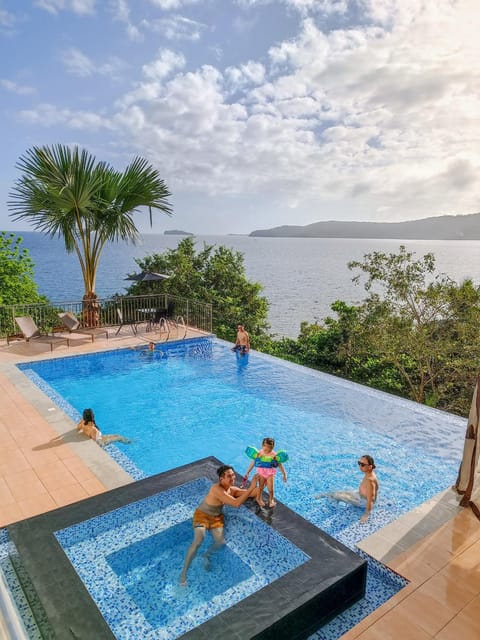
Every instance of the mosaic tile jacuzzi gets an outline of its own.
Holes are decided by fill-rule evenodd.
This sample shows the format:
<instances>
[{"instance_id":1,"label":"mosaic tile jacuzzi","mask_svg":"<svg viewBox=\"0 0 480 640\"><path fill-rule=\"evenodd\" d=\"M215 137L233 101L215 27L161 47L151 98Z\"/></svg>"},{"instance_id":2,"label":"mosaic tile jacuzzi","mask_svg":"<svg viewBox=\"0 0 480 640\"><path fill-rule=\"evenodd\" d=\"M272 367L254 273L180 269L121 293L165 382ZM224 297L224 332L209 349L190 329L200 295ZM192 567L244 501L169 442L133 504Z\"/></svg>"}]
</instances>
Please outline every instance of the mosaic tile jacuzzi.
<instances>
[{"instance_id":1,"label":"mosaic tile jacuzzi","mask_svg":"<svg viewBox=\"0 0 480 640\"><path fill-rule=\"evenodd\" d=\"M212 557L210 571L204 571L200 557L190 568L188 589L178 584L179 571L192 536L191 514L198 502L198 496L207 493L212 483L204 477L197 480L57 532L56 537L118 640L144 639L173 640L307 561L309 557L245 508L228 510L228 532L226 546ZM203 551L210 542L207 537Z\"/></svg>"}]
</instances>

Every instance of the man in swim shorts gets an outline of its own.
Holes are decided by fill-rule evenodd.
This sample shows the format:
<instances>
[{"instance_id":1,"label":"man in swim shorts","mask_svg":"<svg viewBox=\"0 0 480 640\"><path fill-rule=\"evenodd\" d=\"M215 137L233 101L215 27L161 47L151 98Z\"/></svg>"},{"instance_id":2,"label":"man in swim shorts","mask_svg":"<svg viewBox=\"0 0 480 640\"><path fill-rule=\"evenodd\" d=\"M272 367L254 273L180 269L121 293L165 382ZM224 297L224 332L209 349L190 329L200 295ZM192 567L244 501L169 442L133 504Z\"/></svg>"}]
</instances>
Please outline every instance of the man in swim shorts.
<instances>
[{"instance_id":1,"label":"man in swim shorts","mask_svg":"<svg viewBox=\"0 0 480 640\"><path fill-rule=\"evenodd\" d=\"M235 344L231 351L238 351L242 356L249 352L250 348L250 341L248 332L244 328L242 324L237 325L237 335Z\"/></svg>"},{"instance_id":2,"label":"man in swim shorts","mask_svg":"<svg viewBox=\"0 0 480 640\"><path fill-rule=\"evenodd\" d=\"M225 544L223 532L224 526L223 506L226 504L238 508L250 497L255 497L257 492L256 482L252 482L248 489L242 489L234 486L235 478L235 473L232 467L228 465L223 465L217 469L219 481L213 485L194 513L193 517L194 539L187 552L184 564L179 580L182 586L187 585L187 571L205 537L207 529L212 533L213 543L204 555L206 569L208 570L210 555Z\"/></svg>"}]
</instances>

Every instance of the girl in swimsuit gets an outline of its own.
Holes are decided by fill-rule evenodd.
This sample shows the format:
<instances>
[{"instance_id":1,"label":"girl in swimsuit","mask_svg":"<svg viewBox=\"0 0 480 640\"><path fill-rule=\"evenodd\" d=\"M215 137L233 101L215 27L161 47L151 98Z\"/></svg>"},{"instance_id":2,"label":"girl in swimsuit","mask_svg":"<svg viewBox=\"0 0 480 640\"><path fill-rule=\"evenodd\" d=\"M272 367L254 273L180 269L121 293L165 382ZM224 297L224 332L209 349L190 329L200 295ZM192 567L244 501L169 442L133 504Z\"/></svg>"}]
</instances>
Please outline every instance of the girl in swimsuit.
<instances>
[{"instance_id":1,"label":"girl in swimsuit","mask_svg":"<svg viewBox=\"0 0 480 640\"><path fill-rule=\"evenodd\" d=\"M96 441L99 446L105 446L113 442L117 441L125 443L130 443L131 441L127 438L123 436L115 434L107 435L103 435L95 422L94 414L92 409L84 409L82 420L77 425L77 429L90 438Z\"/></svg>"},{"instance_id":2,"label":"girl in swimsuit","mask_svg":"<svg viewBox=\"0 0 480 640\"><path fill-rule=\"evenodd\" d=\"M276 504L274 497L274 480L278 467L281 471L283 476L283 481L287 483L287 475L282 463L273 460L277 454L273 449L275 445L275 439L267 437L263 439L261 448L256 459L251 462L244 477L245 483L248 479L249 474L254 467L259 481L259 487L257 501L260 507L264 507L265 505L262 499L262 494L266 484L269 496L269 507L274 507ZM261 458L271 459L270 465L264 463L258 464Z\"/></svg>"}]
</instances>

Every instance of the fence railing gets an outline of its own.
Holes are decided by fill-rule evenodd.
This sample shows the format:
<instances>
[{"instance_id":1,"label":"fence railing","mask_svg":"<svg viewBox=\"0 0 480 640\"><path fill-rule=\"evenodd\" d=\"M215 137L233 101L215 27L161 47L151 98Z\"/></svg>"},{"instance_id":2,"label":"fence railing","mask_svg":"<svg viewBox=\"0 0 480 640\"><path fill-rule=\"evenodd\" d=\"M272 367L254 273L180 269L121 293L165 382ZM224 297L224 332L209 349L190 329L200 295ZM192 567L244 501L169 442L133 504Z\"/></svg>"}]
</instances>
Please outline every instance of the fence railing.
<instances>
[{"instance_id":1,"label":"fence railing","mask_svg":"<svg viewBox=\"0 0 480 640\"><path fill-rule=\"evenodd\" d=\"M123 321L152 322L158 321L160 317L167 317L174 320L181 316L188 327L211 333L212 329L212 305L190 300L166 293L138 296L122 296L79 301L57 302L46 304L30 304L0 305L0 336L4 337L17 334L19 330L14 319L20 316L31 316L41 331L48 333L63 326L58 314L62 312L70 312L78 319L80 326L85 327L113 326L121 324L121 316Z\"/></svg>"}]
</instances>

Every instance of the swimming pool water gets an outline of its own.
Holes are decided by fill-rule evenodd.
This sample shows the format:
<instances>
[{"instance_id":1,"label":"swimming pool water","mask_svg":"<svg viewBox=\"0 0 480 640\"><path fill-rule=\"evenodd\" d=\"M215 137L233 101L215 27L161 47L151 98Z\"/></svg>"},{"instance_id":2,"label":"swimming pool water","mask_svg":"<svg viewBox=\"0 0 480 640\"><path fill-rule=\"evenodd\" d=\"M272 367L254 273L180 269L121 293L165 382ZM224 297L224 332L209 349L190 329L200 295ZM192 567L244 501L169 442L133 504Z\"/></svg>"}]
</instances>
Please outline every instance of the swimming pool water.
<instances>
[{"instance_id":1,"label":"swimming pool water","mask_svg":"<svg viewBox=\"0 0 480 640\"><path fill-rule=\"evenodd\" d=\"M277 497L292 509L352 548L356 542L446 488L454 481L463 443L464 421L451 415L314 371L252 352L244 358L233 355L226 343L205 339L174 345L163 345L154 352L130 349L30 363L20 366L27 374L37 379L46 392L63 398L61 406L76 421L84 407L92 407L103 433L120 433L133 439L132 444L108 447L119 461L126 460L138 477L151 475L211 455L232 464L242 476L249 462L243 451L247 445L259 446L266 435L276 438L276 449L288 449L290 460L285 464L289 481L284 485L278 477L275 484ZM374 456L380 483L378 502L367 524L359 524L360 510L350 506L315 499L314 495L338 489L356 488L360 478L356 460L366 452ZM368 577L376 582L370 593L377 591L378 583L372 570Z\"/></svg>"},{"instance_id":2,"label":"swimming pool water","mask_svg":"<svg viewBox=\"0 0 480 640\"><path fill-rule=\"evenodd\" d=\"M202 478L56 532L57 538L118 640L129 640L140 637L158 640L172 640L274 581L309 560L307 555L243 506L239 510L227 508L226 546L212 556L209 572L204 570L201 555L213 541L208 534L191 567L188 576L188 587L179 586L178 581L186 550L192 541L192 512L198 503L198 496L206 494L212 483L207 478Z\"/></svg>"}]
</instances>

